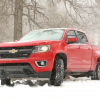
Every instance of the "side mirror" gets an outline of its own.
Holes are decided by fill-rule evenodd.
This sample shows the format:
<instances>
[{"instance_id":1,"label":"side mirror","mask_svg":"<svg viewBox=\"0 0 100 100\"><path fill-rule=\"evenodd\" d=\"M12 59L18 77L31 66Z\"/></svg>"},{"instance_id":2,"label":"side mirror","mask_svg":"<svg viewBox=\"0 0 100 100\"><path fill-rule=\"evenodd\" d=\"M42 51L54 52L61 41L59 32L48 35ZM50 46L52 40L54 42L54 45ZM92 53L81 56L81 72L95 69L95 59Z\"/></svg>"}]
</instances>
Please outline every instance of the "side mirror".
<instances>
[{"instance_id":1,"label":"side mirror","mask_svg":"<svg viewBox=\"0 0 100 100\"><path fill-rule=\"evenodd\" d=\"M77 38L75 37L69 37L68 39L68 43L76 42L77 40Z\"/></svg>"}]
</instances>

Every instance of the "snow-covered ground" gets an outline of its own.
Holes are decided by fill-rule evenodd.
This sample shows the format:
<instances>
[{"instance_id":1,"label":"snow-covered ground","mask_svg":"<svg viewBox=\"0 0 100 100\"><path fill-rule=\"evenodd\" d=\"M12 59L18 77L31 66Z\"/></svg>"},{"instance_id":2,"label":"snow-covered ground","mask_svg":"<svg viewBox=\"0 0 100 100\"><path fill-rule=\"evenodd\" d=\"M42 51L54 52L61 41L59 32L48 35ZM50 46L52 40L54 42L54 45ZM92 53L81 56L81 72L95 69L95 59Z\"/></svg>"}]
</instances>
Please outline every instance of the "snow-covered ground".
<instances>
[{"instance_id":1,"label":"snow-covered ground","mask_svg":"<svg viewBox=\"0 0 100 100\"><path fill-rule=\"evenodd\" d=\"M100 100L100 81L94 81L89 79L91 78L82 77L84 78L75 78L71 77L71 78L64 81L60 87L48 86L47 82L44 86L42 86L35 84L35 80L34 83L35 86L30 87L29 85L25 85L26 83L25 81L21 81L21 83L20 85L18 81L15 82L15 86L14 87L10 87L5 85L4 86L0 86L0 100Z\"/></svg>"}]
</instances>

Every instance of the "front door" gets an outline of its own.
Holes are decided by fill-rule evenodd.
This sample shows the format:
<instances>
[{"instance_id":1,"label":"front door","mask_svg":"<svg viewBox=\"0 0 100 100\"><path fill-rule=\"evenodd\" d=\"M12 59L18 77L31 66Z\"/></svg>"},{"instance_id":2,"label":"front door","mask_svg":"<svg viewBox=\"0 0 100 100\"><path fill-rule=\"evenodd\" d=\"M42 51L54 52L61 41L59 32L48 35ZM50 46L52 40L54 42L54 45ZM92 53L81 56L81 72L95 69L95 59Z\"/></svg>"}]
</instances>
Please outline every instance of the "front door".
<instances>
[{"instance_id":1,"label":"front door","mask_svg":"<svg viewBox=\"0 0 100 100\"><path fill-rule=\"evenodd\" d=\"M81 58L79 48L80 50L80 44L77 42L79 41L71 43L66 44L67 60L67 70L76 71L81 70L79 69L81 65ZM68 39L68 37L76 37L77 38L76 34L74 30L70 30L70 32L69 30L66 36L66 42Z\"/></svg>"}]
</instances>

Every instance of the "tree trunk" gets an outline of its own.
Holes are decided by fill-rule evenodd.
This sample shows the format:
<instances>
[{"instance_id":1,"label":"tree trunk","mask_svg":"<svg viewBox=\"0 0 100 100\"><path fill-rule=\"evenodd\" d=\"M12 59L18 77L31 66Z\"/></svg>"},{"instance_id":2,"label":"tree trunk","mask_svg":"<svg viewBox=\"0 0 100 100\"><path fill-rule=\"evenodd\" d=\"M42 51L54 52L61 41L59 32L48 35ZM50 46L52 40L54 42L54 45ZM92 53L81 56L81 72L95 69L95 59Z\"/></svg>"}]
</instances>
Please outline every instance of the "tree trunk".
<instances>
[{"instance_id":1,"label":"tree trunk","mask_svg":"<svg viewBox=\"0 0 100 100\"><path fill-rule=\"evenodd\" d=\"M23 0L15 0L15 7L14 20L14 40L20 39L22 35L22 23L23 9Z\"/></svg>"}]
</instances>

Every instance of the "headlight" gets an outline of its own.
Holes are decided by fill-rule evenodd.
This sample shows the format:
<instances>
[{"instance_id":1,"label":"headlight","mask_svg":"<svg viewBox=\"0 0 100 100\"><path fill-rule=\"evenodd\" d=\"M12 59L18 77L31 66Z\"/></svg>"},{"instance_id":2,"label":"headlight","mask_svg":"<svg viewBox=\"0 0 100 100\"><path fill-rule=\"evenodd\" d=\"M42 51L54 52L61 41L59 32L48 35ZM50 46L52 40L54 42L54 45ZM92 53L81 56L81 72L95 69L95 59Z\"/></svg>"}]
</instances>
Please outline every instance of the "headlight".
<instances>
[{"instance_id":1,"label":"headlight","mask_svg":"<svg viewBox=\"0 0 100 100\"><path fill-rule=\"evenodd\" d=\"M50 45L43 45L41 46L35 46L32 52L33 53L46 52L50 50Z\"/></svg>"}]
</instances>

